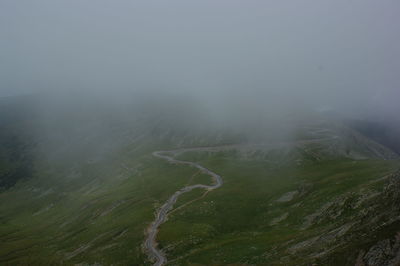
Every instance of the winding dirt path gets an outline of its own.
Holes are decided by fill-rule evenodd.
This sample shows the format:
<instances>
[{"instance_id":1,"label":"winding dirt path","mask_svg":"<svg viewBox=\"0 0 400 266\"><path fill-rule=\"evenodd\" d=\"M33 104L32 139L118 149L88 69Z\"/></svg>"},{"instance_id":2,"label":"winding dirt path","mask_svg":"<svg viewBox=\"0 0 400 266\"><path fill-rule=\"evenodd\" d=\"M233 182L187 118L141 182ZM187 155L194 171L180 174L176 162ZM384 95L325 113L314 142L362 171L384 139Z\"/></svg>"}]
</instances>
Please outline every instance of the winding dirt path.
<instances>
[{"instance_id":1,"label":"winding dirt path","mask_svg":"<svg viewBox=\"0 0 400 266\"><path fill-rule=\"evenodd\" d=\"M212 177L214 184L212 185L197 184L183 187L183 188L175 192L161 207L156 213L156 217L154 221L148 229L147 233L147 237L145 241L144 246L147 252L150 259L155 261L154 266L160 266L165 265L167 259L165 255L161 250L157 249L157 243L156 239L159 227L159 226L165 222L168 216L179 196L183 194L191 191L197 188L202 188L210 191L220 187L223 183L221 176L204 167L197 163L188 161L177 160L172 157L179 152L191 151L200 150L204 150L204 148L192 148L190 149L185 149L166 151L156 151L151 154L154 156L163 159L171 163L188 165L197 168L202 172ZM171 156L166 154L173 154Z\"/></svg>"}]
</instances>

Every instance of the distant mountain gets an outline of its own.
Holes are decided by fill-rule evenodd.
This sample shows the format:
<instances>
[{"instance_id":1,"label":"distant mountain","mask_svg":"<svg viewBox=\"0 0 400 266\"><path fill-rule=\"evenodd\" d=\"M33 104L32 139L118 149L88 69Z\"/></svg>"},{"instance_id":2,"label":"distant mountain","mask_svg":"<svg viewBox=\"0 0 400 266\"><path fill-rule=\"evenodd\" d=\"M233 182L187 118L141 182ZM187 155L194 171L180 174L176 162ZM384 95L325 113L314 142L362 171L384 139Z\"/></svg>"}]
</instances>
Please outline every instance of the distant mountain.
<instances>
[{"instance_id":1,"label":"distant mountain","mask_svg":"<svg viewBox=\"0 0 400 266\"><path fill-rule=\"evenodd\" d=\"M28 125L33 117L33 110L32 105L34 101L29 97L9 97L5 98L0 98L0 182L0 190L9 188L16 184L19 180L31 178L33 174L33 150L35 144L29 132Z\"/></svg>"},{"instance_id":2,"label":"distant mountain","mask_svg":"<svg viewBox=\"0 0 400 266\"><path fill-rule=\"evenodd\" d=\"M360 120L346 120L346 123L366 136L376 141L377 142L390 148L398 154L400 154L400 121L398 120L381 119L377 120L364 120L358 119Z\"/></svg>"},{"instance_id":3,"label":"distant mountain","mask_svg":"<svg viewBox=\"0 0 400 266\"><path fill-rule=\"evenodd\" d=\"M175 192L190 184L210 184L210 177L189 166L172 164L151 155L153 151L178 150L170 154L177 159L196 162L221 175L224 185L212 191L195 190L180 197L166 223L161 225L157 236L158 246L165 253L170 265L353 265L396 265L398 252L399 176L400 161L396 149L397 137L390 129L375 127L373 123L365 124L303 110L276 116L260 111L219 113L188 97L142 93L130 98L118 99L66 96L36 96L8 98L0 101L0 184L1 188L0 221L0 262L12 265L74 265L78 264L125 265L152 265L143 245L148 227L153 220L155 211Z\"/></svg>"}]
</instances>

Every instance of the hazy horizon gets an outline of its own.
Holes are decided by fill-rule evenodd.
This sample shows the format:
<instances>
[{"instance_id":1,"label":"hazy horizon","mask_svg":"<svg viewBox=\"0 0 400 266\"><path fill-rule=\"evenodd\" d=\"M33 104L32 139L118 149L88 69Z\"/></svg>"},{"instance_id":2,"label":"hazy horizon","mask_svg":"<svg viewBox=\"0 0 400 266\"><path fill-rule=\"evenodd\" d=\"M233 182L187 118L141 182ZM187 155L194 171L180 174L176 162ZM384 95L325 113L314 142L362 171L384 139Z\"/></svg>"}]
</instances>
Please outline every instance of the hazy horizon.
<instances>
[{"instance_id":1,"label":"hazy horizon","mask_svg":"<svg viewBox=\"0 0 400 266\"><path fill-rule=\"evenodd\" d=\"M265 0L167 0L0 0L0 217L0 264L15 265L245 265L400 265L400 29L400 0Z\"/></svg>"},{"instance_id":2,"label":"hazy horizon","mask_svg":"<svg viewBox=\"0 0 400 266\"><path fill-rule=\"evenodd\" d=\"M168 94L185 94L197 99L202 104L224 106L227 102L246 106L257 105L277 105L284 109L296 104L318 108L332 108L352 112L381 113L395 115L400 111L396 100L400 98L400 80L398 76L400 68L400 38L399 19L397 15L400 5L397 1L304 1L300 2L262 1L189 1L112 1L6 1L0 3L1 22L0 29L3 41L0 45L1 57L0 70L0 96L27 94L46 91L67 93L71 91L107 95L118 98L136 91L162 91Z\"/></svg>"}]
</instances>

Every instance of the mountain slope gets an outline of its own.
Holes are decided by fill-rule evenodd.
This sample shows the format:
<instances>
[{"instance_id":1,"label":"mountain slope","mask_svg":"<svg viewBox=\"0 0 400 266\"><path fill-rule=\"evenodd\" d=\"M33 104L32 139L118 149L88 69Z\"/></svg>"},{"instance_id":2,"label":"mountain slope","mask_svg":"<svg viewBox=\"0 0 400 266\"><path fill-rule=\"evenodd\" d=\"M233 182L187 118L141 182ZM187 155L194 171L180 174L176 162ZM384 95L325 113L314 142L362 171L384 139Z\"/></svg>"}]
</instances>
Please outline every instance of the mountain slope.
<instances>
[{"instance_id":1,"label":"mountain slope","mask_svg":"<svg viewBox=\"0 0 400 266\"><path fill-rule=\"evenodd\" d=\"M311 263L322 265L352 265L358 260L371 261L373 256L377 257L374 246L395 236L398 220L397 195L399 159L395 153L339 121L316 114L297 115L283 118L278 122L266 119L258 125L256 120L237 121L233 118L220 120L208 117L202 109L188 100L156 98L148 96L116 105L101 104L89 101L75 102L54 99L52 106L40 104L44 99L37 98L5 106L22 112L18 118L10 116L2 120L1 178L6 181L4 173L15 173L1 193L0 218L0 260L2 264L23 265L71 265L81 263L111 265L147 265L151 264L142 247L145 237L145 230L154 219L154 213L173 193L188 184L210 184L211 180L194 168L183 165L173 165L152 156L152 151L196 147L200 149L175 153L176 158L200 163L223 177L225 185L205 195L199 190L194 190L179 199L168 221L160 227L158 242L167 255L170 265L206 265L237 264L307 265ZM15 136L18 141L11 148L7 148L8 136ZM17 108L21 104L30 107L29 111ZM30 166L28 173L21 171Z\"/></svg>"}]
</instances>

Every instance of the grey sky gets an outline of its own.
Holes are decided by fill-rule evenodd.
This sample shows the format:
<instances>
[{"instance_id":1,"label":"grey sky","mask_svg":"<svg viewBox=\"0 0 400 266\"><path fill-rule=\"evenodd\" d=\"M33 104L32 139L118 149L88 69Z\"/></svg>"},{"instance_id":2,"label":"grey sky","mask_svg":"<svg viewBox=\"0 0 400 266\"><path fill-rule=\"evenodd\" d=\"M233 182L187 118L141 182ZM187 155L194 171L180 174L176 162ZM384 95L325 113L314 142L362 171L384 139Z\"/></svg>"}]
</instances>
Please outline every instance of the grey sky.
<instances>
[{"instance_id":1,"label":"grey sky","mask_svg":"<svg viewBox=\"0 0 400 266\"><path fill-rule=\"evenodd\" d=\"M124 91L136 89L147 89L184 90L204 98L223 95L249 101L274 98L292 101L318 100L327 105L341 103L347 106L353 103L385 104L400 98L400 20L398 14L400 2L396 0L332 0L272 1L245 0L157 1L51 0L45 1L1 0L0 8L0 95L18 94L43 90L63 90Z\"/></svg>"}]
</instances>

